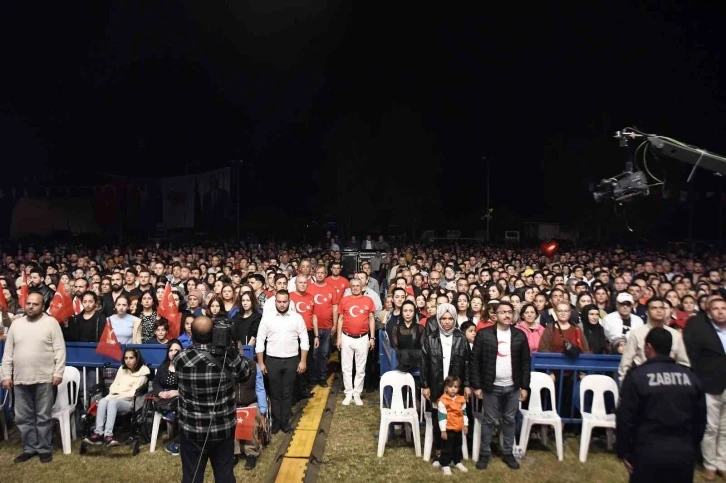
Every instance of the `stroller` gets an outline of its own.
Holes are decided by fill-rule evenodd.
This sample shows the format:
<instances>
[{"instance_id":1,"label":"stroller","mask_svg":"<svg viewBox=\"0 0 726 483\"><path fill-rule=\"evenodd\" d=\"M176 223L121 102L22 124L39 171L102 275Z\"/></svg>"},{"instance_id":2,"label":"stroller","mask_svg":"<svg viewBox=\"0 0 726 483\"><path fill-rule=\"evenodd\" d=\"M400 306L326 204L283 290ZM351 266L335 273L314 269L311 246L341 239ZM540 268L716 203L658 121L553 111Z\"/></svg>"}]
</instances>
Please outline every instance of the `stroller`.
<instances>
[{"instance_id":1,"label":"stroller","mask_svg":"<svg viewBox=\"0 0 726 483\"><path fill-rule=\"evenodd\" d=\"M138 455L143 440L149 441L153 419L153 399L149 395L149 384L137 389L131 404L131 409L127 412L118 414L115 424L115 431L119 434L125 436L118 439L125 445L131 447L133 456ZM81 417L80 424L82 439L92 435L96 422L96 413L97 403L108 394L109 388L115 377L116 370L107 365L103 370L104 378L104 383L93 386L89 391L88 410ZM86 454L91 447L107 447L103 445L96 445L90 444L83 440L80 446L80 454Z\"/></svg>"}]
</instances>

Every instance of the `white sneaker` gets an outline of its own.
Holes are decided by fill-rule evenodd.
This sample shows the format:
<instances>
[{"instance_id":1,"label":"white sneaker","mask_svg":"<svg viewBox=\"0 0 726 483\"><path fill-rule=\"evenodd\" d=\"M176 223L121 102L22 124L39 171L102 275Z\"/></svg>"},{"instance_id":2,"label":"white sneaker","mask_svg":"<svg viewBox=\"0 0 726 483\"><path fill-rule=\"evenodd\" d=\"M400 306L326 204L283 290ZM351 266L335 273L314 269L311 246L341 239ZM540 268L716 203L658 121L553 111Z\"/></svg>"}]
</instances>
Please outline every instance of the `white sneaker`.
<instances>
[{"instance_id":1,"label":"white sneaker","mask_svg":"<svg viewBox=\"0 0 726 483\"><path fill-rule=\"evenodd\" d=\"M442 468L444 476L452 476L452 472L450 467L448 466Z\"/></svg>"},{"instance_id":2,"label":"white sneaker","mask_svg":"<svg viewBox=\"0 0 726 483\"><path fill-rule=\"evenodd\" d=\"M455 465L455 468L462 472L468 472L468 469L460 462Z\"/></svg>"},{"instance_id":3,"label":"white sneaker","mask_svg":"<svg viewBox=\"0 0 726 483\"><path fill-rule=\"evenodd\" d=\"M358 406L363 406L364 404L359 395L354 395L353 397L355 405Z\"/></svg>"},{"instance_id":4,"label":"white sneaker","mask_svg":"<svg viewBox=\"0 0 726 483\"><path fill-rule=\"evenodd\" d=\"M437 460L433 462L432 467L436 469L442 468L441 467L441 465L439 461Z\"/></svg>"},{"instance_id":5,"label":"white sneaker","mask_svg":"<svg viewBox=\"0 0 726 483\"><path fill-rule=\"evenodd\" d=\"M342 403L345 406L349 406L352 401L352 395L349 394L348 396L347 394Z\"/></svg>"}]
</instances>

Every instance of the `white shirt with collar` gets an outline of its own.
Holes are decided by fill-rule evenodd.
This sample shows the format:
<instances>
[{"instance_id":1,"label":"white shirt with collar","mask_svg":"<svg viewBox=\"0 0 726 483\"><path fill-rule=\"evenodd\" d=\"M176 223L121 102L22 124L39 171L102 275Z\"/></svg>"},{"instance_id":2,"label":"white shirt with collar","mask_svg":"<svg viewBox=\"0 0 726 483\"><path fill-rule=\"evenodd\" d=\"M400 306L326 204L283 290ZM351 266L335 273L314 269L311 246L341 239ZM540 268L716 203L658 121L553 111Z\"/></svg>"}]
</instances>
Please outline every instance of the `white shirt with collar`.
<instances>
[{"instance_id":1,"label":"white shirt with collar","mask_svg":"<svg viewBox=\"0 0 726 483\"><path fill-rule=\"evenodd\" d=\"M451 360L451 356L453 344L453 332L451 335L447 336L441 333L440 334L440 338L442 346L443 362L443 376L444 380L448 376Z\"/></svg>"},{"instance_id":2,"label":"white shirt with collar","mask_svg":"<svg viewBox=\"0 0 726 483\"><path fill-rule=\"evenodd\" d=\"M256 353L266 352L268 356L282 358L294 357L298 355L298 349L308 352L310 348L306 325L301 315L288 310L284 315L276 311L274 313L270 312L263 314L258 331L256 343ZM265 341L267 345L265 350Z\"/></svg>"},{"instance_id":3,"label":"white shirt with collar","mask_svg":"<svg viewBox=\"0 0 726 483\"><path fill-rule=\"evenodd\" d=\"M263 316L268 313L273 314L277 312L275 301L275 295L267 298L263 306ZM297 313L297 311L294 304L290 302L289 306L289 310L293 313Z\"/></svg>"}]
</instances>

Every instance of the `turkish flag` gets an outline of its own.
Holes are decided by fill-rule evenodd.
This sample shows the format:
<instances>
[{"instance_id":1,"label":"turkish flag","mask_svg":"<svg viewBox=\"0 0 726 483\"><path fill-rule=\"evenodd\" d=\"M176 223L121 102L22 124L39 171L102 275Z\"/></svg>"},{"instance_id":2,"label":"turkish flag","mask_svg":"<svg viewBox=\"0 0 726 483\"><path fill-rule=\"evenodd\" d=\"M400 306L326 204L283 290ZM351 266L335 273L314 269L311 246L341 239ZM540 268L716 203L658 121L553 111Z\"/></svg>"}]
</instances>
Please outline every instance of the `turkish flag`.
<instances>
[{"instance_id":1,"label":"turkish flag","mask_svg":"<svg viewBox=\"0 0 726 483\"><path fill-rule=\"evenodd\" d=\"M160 316L165 318L169 323L168 339L177 339L180 334L180 329L181 315L179 312L178 307L172 295L170 283L167 282L165 289L161 298L159 301L159 305L157 311Z\"/></svg>"},{"instance_id":2,"label":"turkish flag","mask_svg":"<svg viewBox=\"0 0 726 483\"><path fill-rule=\"evenodd\" d=\"M59 283L58 288L50 305L48 313L60 323L64 323L71 317L74 315L72 300L63 283Z\"/></svg>"},{"instance_id":3,"label":"turkish flag","mask_svg":"<svg viewBox=\"0 0 726 483\"><path fill-rule=\"evenodd\" d=\"M107 322L96 349L97 353L121 362L123 354L121 346L113 330L110 319L107 319Z\"/></svg>"},{"instance_id":4,"label":"turkish flag","mask_svg":"<svg viewBox=\"0 0 726 483\"><path fill-rule=\"evenodd\" d=\"M29 288L27 282L27 273L24 269L23 273L23 277L22 284L20 289L19 302L22 310L25 311L25 305L27 298L29 294Z\"/></svg>"},{"instance_id":5,"label":"turkish flag","mask_svg":"<svg viewBox=\"0 0 726 483\"><path fill-rule=\"evenodd\" d=\"M4 311L8 311L9 310L9 306L4 294L3 290L0 287L0 307L2 307Z\"/></svg>"},{"instance_id":6,"label":"turkish flag","mask_svg":"<svg viewBox=\"0 0 726 483\"><path fill-rule=\"evenodd\" d=\"M245 441L253 441L255 437L254 430L257 411L257 407L236 408L236 418L235 439Z\"/></svg>"}]
</instances>

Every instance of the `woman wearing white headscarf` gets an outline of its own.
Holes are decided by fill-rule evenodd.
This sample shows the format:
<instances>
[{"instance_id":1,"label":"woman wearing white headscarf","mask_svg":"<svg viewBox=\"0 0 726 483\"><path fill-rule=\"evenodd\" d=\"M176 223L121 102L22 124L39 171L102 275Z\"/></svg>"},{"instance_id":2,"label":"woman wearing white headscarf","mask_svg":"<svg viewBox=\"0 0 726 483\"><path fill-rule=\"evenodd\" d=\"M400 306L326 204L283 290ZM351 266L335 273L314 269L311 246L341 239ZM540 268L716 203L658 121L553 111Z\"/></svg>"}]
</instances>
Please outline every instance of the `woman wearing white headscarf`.
<instances>
[{"instance_id":1,"label":"woman wearing white headscarf","mask_svg":"<svg viewBox=\"0 0 726 483\"><path fill-rule=\"evenodd\" d=\"M438 330L428 333L424 339L422 349L421 382L424 397L431 402L436 402L442 396L444 389L444 379L449 376L458 377L462 382L461 386L468 399L470 392L467 374L467 367L469 355L469 347L465 335L456 328L457 311L453 305L445 303L437 307L436 319ZM438 412L435 404L427 403L427 410L432 412L432 421L438 421ZM433 430L435 450L440 450L440 431ZM434 466L439 468L438 455L434 461Z\"/></svg>"}]
</instances>

